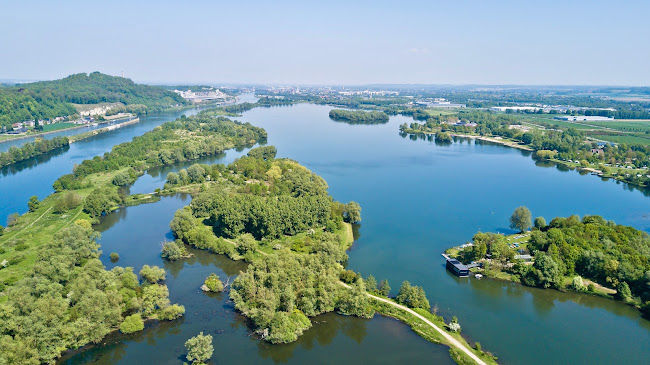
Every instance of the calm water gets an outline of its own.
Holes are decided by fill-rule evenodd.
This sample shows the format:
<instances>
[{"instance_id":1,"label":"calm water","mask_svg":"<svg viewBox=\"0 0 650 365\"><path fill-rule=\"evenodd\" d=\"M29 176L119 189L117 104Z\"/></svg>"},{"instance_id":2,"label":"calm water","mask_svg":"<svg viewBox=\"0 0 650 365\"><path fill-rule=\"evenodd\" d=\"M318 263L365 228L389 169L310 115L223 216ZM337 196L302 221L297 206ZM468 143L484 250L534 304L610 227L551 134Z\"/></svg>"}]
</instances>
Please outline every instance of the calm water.
<instances>
[{"instance_id":1,"label":"calm water","mask_svg":"<svg viewBox=\"0 0 650 365\"><path fill-rule=\"evenodd\" d=\"M174 120L182 115L195 115L198 111L214 106L203 106L195 108L156 114L140 117L140 122L98 135L72 144L68 147L56 150L33 159L0 169L0 225L5 226L8 215L15 212L22 214L27 211L27 202L30 196L37 195L41 200L53 192L52 185L60 176L72 172L73 165L110 151L114 145L130 141L133 137L141 135L159 125L168 121ZM106 126L102 126L63 131L47 135L45 138L49 139L55 136L67 136L81 133ZM8 150L11 145L19 146L28 141L34 141L32 138L0 143L0 151ZM254 102L258 99L251 94L244 94L237 102ZM206 160L207 164L212 160Z\"/></svg>"},{"instance_id":2,"label":"calm water","mask_svg":"<svg viewBox=\"0 0 650 365\"><path fill-rule=\"evenodd\" d=\"M336 200L360 202L364 212L359 237L350 252L349 268L390 281L395 291L403 279L424 287L430 300L447 319L456 314L468 339L477 341L507 364L590 363L646 363L650 355L650 321L642 319L636 310L616 302L600 298L530 288L492 280L459 279L446 272L440 254L445 248L467 241L477 230L508 232L507 221L515 206L527 205L535 216L553 217L574 214L599 214L617 222L650 231L650 204L642 192L617 183L551 167L537 167L526 153L501 146L464 141L442 146L424 139L399 136L398 125L411 119L393 116L387 125L365 126L330 122L328 115L329 107L302 104L290 107L262 108L249 111L241 119L267 129L270 143L278 147L278 156L294 158L326 179ZM120 265L141 268L143 264L166 266L171 299L187 307L185 320L149 328L143 334L108 338L106 346L92 348L64 359L65 363L178 363L183 356L183 341L201 331L215 335L215 363L283 362L304 363L450 362L445 348L425 342L399 322L384 318L366 320L330 315L315 319L320 322L296 343L284 346L268 346L250 336L244 320L237 316L225 295L207 296L197 289L211 271L230 277L246 267L225 258L200 252L192 259L170 265L159 258L160 242L171 237L168 226L175 210L190 202L188 196L165 197L158 203L127 208L106 217L99 228L103 231L102 250L107 254L114 251L120 253ZM179 166L149 172L132 187L132 192L149 192L163 184L166 172L184 167ZM240 150L217 158L228 161L245 152Z\"/></svg>"}]
</instances>

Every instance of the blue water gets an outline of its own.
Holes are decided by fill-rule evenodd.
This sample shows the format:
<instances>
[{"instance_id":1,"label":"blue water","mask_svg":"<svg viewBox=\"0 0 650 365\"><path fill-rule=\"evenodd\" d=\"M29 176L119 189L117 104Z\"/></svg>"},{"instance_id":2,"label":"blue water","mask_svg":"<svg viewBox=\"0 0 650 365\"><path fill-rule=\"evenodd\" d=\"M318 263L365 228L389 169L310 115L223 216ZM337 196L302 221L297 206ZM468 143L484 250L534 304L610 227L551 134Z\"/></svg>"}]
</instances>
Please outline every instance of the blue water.
<instances>
[{"instance_id":1,"label":"blue water","mask_svg":"<svg viewBox=\"0 0 650 365\"><path fill-rule=\"evenodd\" d=\"M280 157L291 157L325 178L335 199L345 202L355 199L363 208L358 240L349 252L349 268L380 279L388 279L395 293L402 279L423 286L432 305L447 319L456 314L469 341L480 341L483 348L496 354L504 364L541 364L646 363L650 355L650 322L629 306L603 298L531 288L489 279L458 278L446 272L440 254L446 248L468 241L477 230L507 232L508 218L516 206L527 205L535 216L554 217L575 214L598 214L619 223L650 231L650 204L644 192L613 181L607 181L554 167L538 167L526 152L491 144L464 140L442 145L426 139L399 135L398 125L411 119L393 116L388 124L370 126L335 123L327 118L330 107L302 104L296 106L253 109L239 119L265 128ZM89 349L64 360L68 363L177 363L183 360L183 341L201 331L215 335L215 363L308 363L449 362L445 348L425 342L399 322L384 318L365 320L329 315L296 343L285 346L269 346L249 336L250 332L225 296L208 297L197 289L210 271L230 278L245 267L224 257L197 251L194 258L174 264L164 263L159 256L161 242L171 238L168 225L175 210L189 203L189 197L164 197L161 202L122 209L106 217L100 226L102 250L107 254L113 251L120 253L120 265L134 266L137 272L144 264L166 266L171 299L189 308L184 321L148 328L144 333L107 339L107 345ZM132 192L150 192L163 184L166 173L184 167L177 166L149 172L131 188ZM247 151L242 151L215 157L227 162ZM106 266L114 265L104 257Z\"/></svg>"}]
</instances>

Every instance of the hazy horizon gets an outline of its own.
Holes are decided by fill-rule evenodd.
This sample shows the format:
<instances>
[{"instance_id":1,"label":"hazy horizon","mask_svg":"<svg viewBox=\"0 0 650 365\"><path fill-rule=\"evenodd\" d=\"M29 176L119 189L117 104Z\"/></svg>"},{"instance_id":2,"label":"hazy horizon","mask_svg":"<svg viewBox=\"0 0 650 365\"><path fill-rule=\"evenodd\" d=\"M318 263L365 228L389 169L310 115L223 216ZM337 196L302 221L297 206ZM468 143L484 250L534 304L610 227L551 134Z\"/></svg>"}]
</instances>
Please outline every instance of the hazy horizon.
<instances>
[{"instance_id":1,"label":"hazy horizon","mask_svg":"<svg viewBox=\"0 0 650 365\"><path fill-rule=\"evenodd\" d=\"M639 41L650 35L650 25L644 17L650 12L650 2L628 1L615 5L602 1L549 1L539 5L512 1L400 2L330 2L322 5L295 1L226 3L197 1L182 4L166 1L131 3L119 0L106 5L70 0L63 4L29 0L6 4L0 31L6 38L0 51L0 79L29 81L61 78L74 73L98 71L113 75L124 75L137 82L152 84L325 85L358 86L385 85L478 86L650 86L650 74L646 71L650 50Z\"/></svg>"}]
</instances>

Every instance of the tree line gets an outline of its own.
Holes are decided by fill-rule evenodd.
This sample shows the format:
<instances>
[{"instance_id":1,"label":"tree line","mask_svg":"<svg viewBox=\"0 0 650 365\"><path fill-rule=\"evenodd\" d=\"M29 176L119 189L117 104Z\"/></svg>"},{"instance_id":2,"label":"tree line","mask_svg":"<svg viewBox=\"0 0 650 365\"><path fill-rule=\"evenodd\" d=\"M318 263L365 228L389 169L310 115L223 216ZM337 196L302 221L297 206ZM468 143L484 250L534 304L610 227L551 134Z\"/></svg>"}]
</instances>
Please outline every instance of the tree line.
<instances>
[{"instance_id":1,"label":"tree line","mask_svg":"<svg viewBox=\"0 0 650 365\"><path fill-rule=\"evenodd\" d=\"M38 138L36 138L34 142L27 142L20 147L11 146L7 152L0 152L0 168L33 158L47 153L62 147L65 147L69 145L69 139L64 136L62 137L55 137L49 140Z\"/></svg>"},{"instance_id":2,"label":"tree line","mask_svg":"<svg viewBox=\"0 0 650 365\"><path fill-rule=\"evenodd\" d=\"M89 74L83 73L75 74L59 80L45 81L0 88L0 127L5 126L9 129L12 123L21 122L29 120L50 119L79 114L73 104L94 104L106 102L111 103L119 102L125 104L124 110L139 113L158 111L177 105L188 105L189 103L177 94L159 87L136 84L129 79L102 74L97 71Z\"/></svg>"},{"instance_id":3,"label":"tree line","mask_svg":"<svg viewBox=\"0 0 650 365\"><path fill-rule=\"evenodd\" d=\"M334 120L341 121L352 124L380 124L387 123L389 119L388 114L380 111L372 111L368 112L359 110L331 109L329 113L329 117Z\"/></svg>"},{"instance_id":4,"label":"tree line","mask_svg":"<svg viewBox=\"0 0 650 365\"><path fill-rule=\"evenodd\" d=\"M63 350L77 348L89 343L98 343L110 332L118 328L125 332L143 329L142 318L157 318L161 320L171 320L183 315L185 307L169 302L167 286L163 284L164 270L157 268L144 268L140 273L141 281L131 268L116 267L108 272L99 259L100 253L97 241L99 235L92 230L88 221L80 220L74 224L59 231L51 242L41 248L31 273L3 292L6 299L0 305L0 362L10 364L30 364L53 363Z\"/></svg>"}]
</instances>

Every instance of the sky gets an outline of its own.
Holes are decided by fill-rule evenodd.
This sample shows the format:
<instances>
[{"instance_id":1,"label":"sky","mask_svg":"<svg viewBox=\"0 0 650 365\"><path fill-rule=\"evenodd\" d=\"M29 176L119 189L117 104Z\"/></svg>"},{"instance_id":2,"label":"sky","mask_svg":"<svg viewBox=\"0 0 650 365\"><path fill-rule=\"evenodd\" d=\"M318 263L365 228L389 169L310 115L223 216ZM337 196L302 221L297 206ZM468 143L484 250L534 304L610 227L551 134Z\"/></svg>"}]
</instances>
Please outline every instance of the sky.
<instances>
[{"instance_id":1,"label":"sky","mask_svg":"<svg viewBox=\"0 0 650 365\"><path fill-rule=\"evenodd\" d=\"M419 84L552 85L650 85L650 48L647 43L650 38L650 0L589 1L561 0L533 1L469 0L427 1L230 1L66 1L0 0L0 79L29 80L57 79L74 73L98 71L114 75L124 75L138 82L175 84L196 83L223 84L243 83L301 85Z\"/></svg>"}]
</instances>

